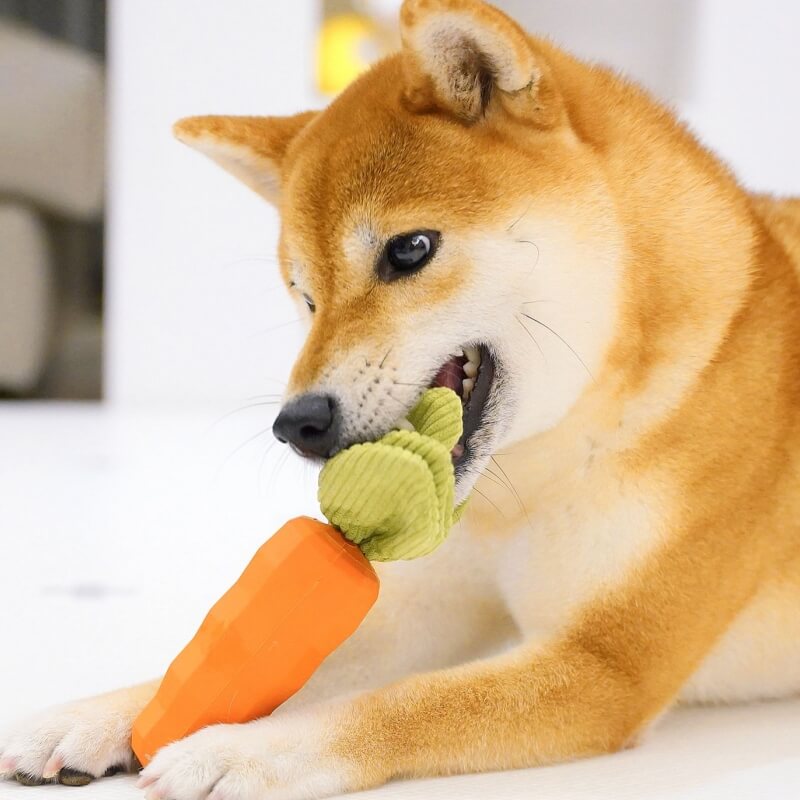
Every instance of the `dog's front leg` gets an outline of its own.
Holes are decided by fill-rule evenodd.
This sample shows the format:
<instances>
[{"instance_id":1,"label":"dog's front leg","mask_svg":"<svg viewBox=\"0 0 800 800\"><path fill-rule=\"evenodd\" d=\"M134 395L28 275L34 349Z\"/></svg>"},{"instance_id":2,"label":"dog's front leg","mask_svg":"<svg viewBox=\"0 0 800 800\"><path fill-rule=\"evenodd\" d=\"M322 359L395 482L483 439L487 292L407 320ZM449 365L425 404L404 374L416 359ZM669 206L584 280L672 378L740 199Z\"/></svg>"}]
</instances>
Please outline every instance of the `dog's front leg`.
<instances>
[{"instance_id":1,"label":"dog's front leg","mask_svg":"<svg viewBox=\"0 0 800 800\"><path fill-rule=\"evenodd\" d=\"M466 662L499 650L519 635L498 589L491 543L474 538L467 525L462 524L441 548L423 560L378 565L381 583L378 601L357 631L337 650L326 659L307 685L276 713L348 694L378 688L414 673L426 672Z\"/></svg>"},{"instance_id":2,"label":"dog's front leg","mask_svg":"<svg viewBox=\"0 0 800 800\"><path fill-rule=\"evenodd\" d=\"M630 680L590 653L562 644L540 652L525 648L482 662L416 676L348 700L322 704L240 726L213 726L162 750L143 773L140 785L148 787L147 800L222 800L226 798L300 800L371 788L397 777L418 777L521 767L614 750L630 738L646 714Z\"/></svg>"},{"instance_id":3,"label":"dog's front leg","mask_svg":"<svg viewBox=\"0 0 800 800\"><path fill-rule=\"evenodd\" d=\"M586 605L570 626L548 643L520 645L504 655L415 676L352 698L309 707L240 726L213 726L160 752L142 776L153 798L169 797L173 800L240 798L305 798L364 789L401 776L426 776L530 766L613 751L626 745L667 706L745 602L755 586L756 571L733 570L734 548L724 553L706 541L686 539L671 551L659 551L652 564L635 572L626 584ZM722 582L719 575L735 576Z\"/></svg>"}]
</instances>

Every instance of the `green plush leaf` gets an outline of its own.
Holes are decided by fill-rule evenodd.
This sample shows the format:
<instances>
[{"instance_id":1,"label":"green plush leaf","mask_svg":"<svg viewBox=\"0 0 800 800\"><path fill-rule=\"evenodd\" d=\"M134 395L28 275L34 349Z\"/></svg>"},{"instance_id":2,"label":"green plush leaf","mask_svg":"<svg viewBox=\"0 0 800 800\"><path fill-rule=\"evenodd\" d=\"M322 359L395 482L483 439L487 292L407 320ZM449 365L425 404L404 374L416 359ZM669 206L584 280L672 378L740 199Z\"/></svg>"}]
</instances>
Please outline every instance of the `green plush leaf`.
<instances>
[{"instance_id":1,"label":"green plush leaf","mask_svg":"<svg viewBox=\"0 0 800 800\"><path fill-rule=\"evenodd\" d=\"M443 542L454 522L454 473L450 451L461 435L461 401L450 389L432 389L427 392L408 416L417 431L394 430L377 442L356 445L338 454L327 462L320 475L318 496L321 508L327 519L351 541L359 545L368 559L380 561L416 558L428 554ZM464 504L457 509L459 517Z\"/></svg>"}]
</instances>

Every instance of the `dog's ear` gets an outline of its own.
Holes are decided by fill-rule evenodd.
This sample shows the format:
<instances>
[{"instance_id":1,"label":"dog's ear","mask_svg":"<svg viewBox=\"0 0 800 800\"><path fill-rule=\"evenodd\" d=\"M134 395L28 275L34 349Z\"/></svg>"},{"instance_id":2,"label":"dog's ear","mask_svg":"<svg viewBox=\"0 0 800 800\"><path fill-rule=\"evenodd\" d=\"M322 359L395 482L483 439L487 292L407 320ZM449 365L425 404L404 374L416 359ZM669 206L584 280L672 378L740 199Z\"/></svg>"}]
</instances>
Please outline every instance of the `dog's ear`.
<instances>
[{"instance_id":1,"label":"dog's ear","mask_svg":"<svg viewBox=\"0 0 800 800\"><path fill-rule=\"evenodd\" d=\"M290 143L318 113L313 111L285 117L225 116L199 116L180 119L173 127L174 134L182 142L205 154L268 201L277 204L280 194L281 166Z\"/></svg>"},{"instance_id":2,"label":"dog's ear","mask_svg":"<svg viewBox=\"0 0 800 800\"><path fill-rule=\"evenodd\" d=\"M499 105L516 117L524 118L544 127L554 126L561 118L561 103L546 64L527 35L514 21L494 7L476 0L405 0L400 13L401 33L405 58L405 100L411 109L421 112L443 109L468 122L474 122L488 114L493 105Z\"/></svg>"}]
</instances>

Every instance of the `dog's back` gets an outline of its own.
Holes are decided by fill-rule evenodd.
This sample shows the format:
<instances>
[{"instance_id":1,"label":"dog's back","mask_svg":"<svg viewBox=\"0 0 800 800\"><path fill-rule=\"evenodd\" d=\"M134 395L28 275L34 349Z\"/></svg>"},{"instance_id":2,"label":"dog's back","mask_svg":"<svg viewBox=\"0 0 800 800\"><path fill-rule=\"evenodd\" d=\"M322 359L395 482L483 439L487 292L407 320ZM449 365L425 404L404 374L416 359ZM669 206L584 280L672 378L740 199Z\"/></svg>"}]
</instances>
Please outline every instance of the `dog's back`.
<instances>
[{"instance_id":1,"label":"dog's back","mask_svg":"<svg viewBox=\"0 0 800 800\"><path fill-rule=\"evenodd\" d=\"M766 195L760 195L753 198L754 206L773 236L779 241L786 250L800 276L800 198L778 198Z\"/></svg>"},{"instance_id":2,"label":"dog's back","mask_svg":"<svg viewBox=\"0 0 800 800\"><path fill-rule=\"evenodd\" d=\"M713 701L785 696L797 692L800 685L800 514L800 404L794 403L793 419L786 428L784 468L774 477L774 485L784 487L775 494L776 511L765 528L753 531L754 537L773 537L786 542L786 559L773 565L772 573L682 690L681 699L689 701ZM766 274L759 291L760 302L768 308L775 298L794 300L795 311L800 311L800 198L778 198L766 195L755 195L751 197L754 216L765 226L762 234L770 250L775 244L785 252L756 263L756 269ZM796 345L774 368L786 372L784 386L800 386L800 355ZM793 336L789 328L793 326L795 342L800 341L800 313L789 313L776 330L783 330L787 339ZM796 280L784 274L792 265ZM764 348L765 356L775 354L771 348Z\"/></svg>"}]
</instances>

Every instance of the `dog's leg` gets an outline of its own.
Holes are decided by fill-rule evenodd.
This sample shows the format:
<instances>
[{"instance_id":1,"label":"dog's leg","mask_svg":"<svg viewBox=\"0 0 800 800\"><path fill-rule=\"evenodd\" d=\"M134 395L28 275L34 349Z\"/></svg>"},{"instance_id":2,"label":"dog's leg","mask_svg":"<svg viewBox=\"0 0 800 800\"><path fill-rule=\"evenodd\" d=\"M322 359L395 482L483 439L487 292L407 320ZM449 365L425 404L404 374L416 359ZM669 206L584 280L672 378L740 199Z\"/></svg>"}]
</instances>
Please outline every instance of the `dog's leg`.
<instances>
[{"instance_id":1,"label":"dog's leg","mask_svg":"<svg viewBox=\"0 0 800 800\"><path fill-rule=\"evenodd\" d=\"M280 713L344 694L376 688L412 674L457 665L499 650L520 636L496 587L495 552L490 542L472 537L466 525L462 525L440 549L424 559L380 565L381 589L376 604L354 635L326 659L307 685L276 713Z\"/></svg>"},{"instance_id":2,"label":"dog's leg","mask_svg":"<svg viewBox=\"0 0 800 800\"><path fill-rule=\"evenodd\" d=\"M118 770L131 770L136 765L130 744L133 721L155 693L159 680L133 687L115 691L49 709L13 727L0 738L0 777L16 776L20 782L37 784L52 781L75 785L89 782L93 778Z\"/></svg>"},{"instance_id":3,"label":"dog's leg","mask_svg":"<svg viewBox=\"0 0 800 800\"><path fill-rule=\"evenodd\" d=\"M585 605L570 626L548 643L523 645L502 656L408 678L351 699L319 705L241 726L213 726L161 751L142 775L154 798L301 798L365 789L399 776L425 776L529 766L617 750L626 745L670 704L679 689L749 597L758 580L757 569L742 569L734 548L721 549L718 537L685 537L673 547L660 549L650 563L631 573L624 585Z\"/></svg>"},{"instance_id":4,"label":"dog's leg","mask_svg":"<svg viewBox=\"0 0 800 800\"><path fill-rule=\"evenodd\" d=\"M501 637L513 632L513 626L491 587L491 560L479 542L471 541L467 530L462 526L438 553L423 561L389 565L382 569L380 599L357 633L326 661L307 687L286 705L287 710L344 692L374 688L415 671L445 667L481 654L476 646L496 648ZM132 722L159 686L157 681L137 687L113 692L46 711L12 728L0 741L0 770L8 776L18 774L23 781L40 782L53 776L65 782L77 782L100 776L112 767L130 768L134 760L129 745ZM275 715L289 714L282 707Z\"/></svg>"}]
</instances>

